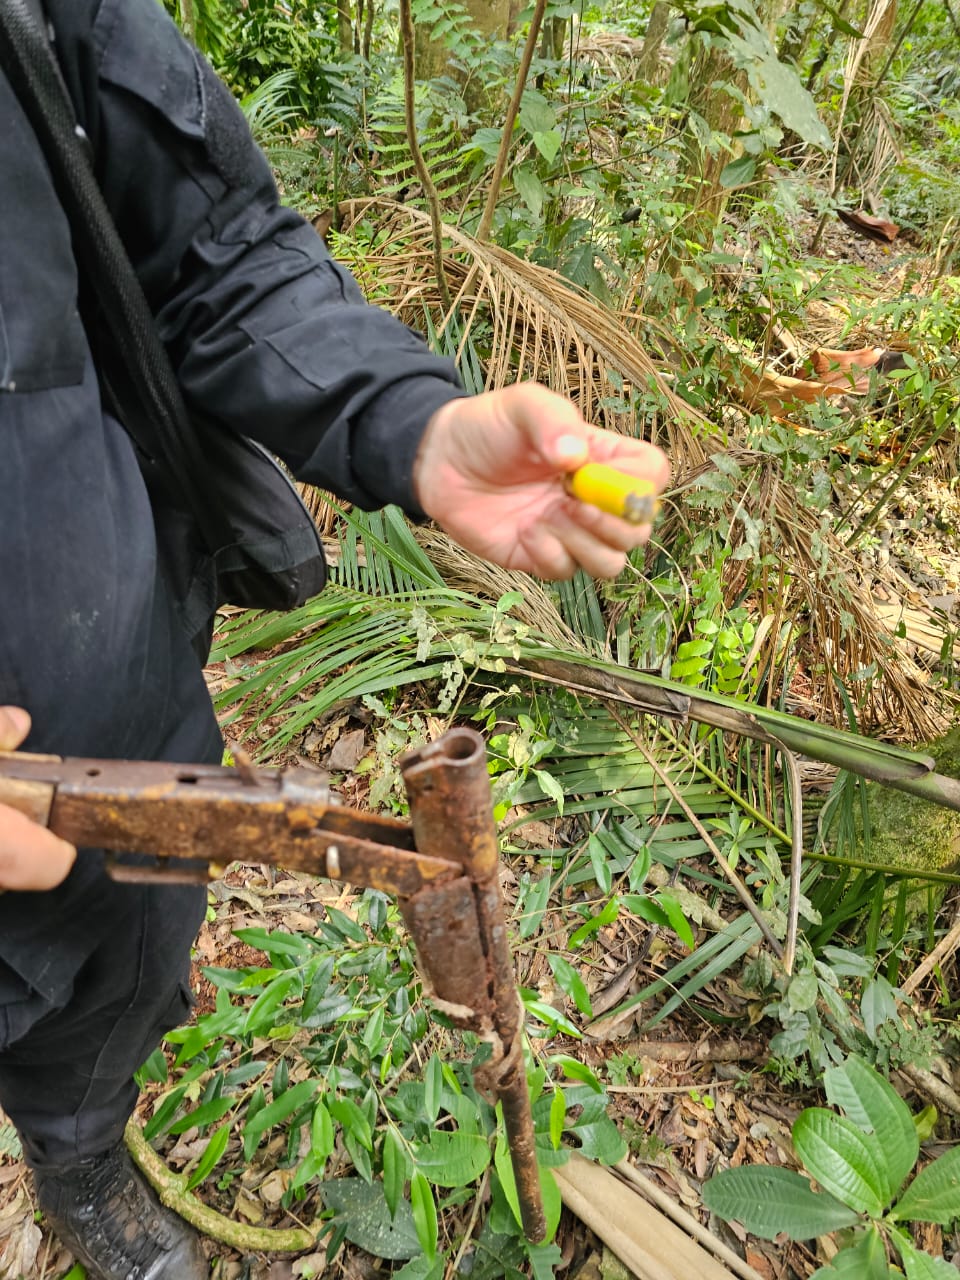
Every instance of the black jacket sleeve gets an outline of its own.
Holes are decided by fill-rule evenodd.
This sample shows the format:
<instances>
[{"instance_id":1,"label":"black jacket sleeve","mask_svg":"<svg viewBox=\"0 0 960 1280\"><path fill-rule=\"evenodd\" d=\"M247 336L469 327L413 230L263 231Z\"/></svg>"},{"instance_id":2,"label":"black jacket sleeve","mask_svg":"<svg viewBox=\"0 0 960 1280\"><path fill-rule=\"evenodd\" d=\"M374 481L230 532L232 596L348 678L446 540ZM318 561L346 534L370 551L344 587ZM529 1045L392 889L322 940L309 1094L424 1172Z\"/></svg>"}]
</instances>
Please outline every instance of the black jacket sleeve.
<instances>
[{"instance_id":1,"label":"black jacket sleeve","mask_svg":"<svg viewBox=\"0 0 960 1280\"><path fill-rule=\"evenodd\" d=\"M90 137L103 190L160 326L188 402L229 427L260 441L285 460L301 479L323 486L364 508L395 502L420 515L410 483L413 460L427 420L436 408L462 393L452 364L431 354L422 340L387 312L366 302L350 273L332 260L314 229L281 203L267 163L252 140L239 107L202 57L182 37L157 0L47 0L60 60L82 124Z\"/></svg>"}]
</instances>

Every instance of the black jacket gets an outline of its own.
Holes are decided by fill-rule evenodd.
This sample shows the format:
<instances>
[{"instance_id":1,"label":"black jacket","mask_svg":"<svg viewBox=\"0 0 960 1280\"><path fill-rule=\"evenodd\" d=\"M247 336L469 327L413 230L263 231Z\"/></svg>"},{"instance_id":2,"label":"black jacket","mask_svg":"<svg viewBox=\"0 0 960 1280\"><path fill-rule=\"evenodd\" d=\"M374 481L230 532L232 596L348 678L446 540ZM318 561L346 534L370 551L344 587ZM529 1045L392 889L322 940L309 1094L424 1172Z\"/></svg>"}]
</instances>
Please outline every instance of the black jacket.
<instances>
[{"instance_id":1,"label":"black jacket","mask_svg":"<svg viewBox=\"0 0 960 1280\"><path fill-rule=\"evenodd\" d=\"M386 313L365 303L352 277L331 259L313 228L280 204L272 177L229 93L154 0L46 0L58 55L80 121L92 142L100 182L171 354L188 403L268 446L305 479L368 509L394 501L417 515L411 484L412 461L429 414L460 392L451 364L432 356L419 338ZM70 237L41 153L6 80L0 77L0 564L0 703L23 705L35 718L28 748L65 754L186 760L217 759L221 744L198 666L182 632L157 563L150 508L129 437L102 409L93 360L77 307L78 284ZM95 854L82 858L67 884L52 893L0 895L0 957L51 997L62 988L102 927L102 887Z\"/></svg>"}]
</instances>

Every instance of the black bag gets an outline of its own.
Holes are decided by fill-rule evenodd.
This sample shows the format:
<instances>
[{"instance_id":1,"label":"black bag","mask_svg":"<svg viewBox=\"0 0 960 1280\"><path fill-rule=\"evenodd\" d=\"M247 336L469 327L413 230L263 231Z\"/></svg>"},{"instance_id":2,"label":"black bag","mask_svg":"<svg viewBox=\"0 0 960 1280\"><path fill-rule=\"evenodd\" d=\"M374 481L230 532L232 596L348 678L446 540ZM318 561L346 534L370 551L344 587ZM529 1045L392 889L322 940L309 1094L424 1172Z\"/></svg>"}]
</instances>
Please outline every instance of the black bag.
<instances>
[{"instance_id":1,"label":"black bag","mask_svg":"<svg viewBox=\"0 0 960 1280\"><path fill-rule=\"evenodd\" d=\"M185 629L203 659L207 655L215 611L222 604L279 610L297 607L322 589L326 576L322 545L316 526L287 475L265 448L212 422L191 420L147 302L94 175L89 144L77 121L36 0L0 0L0 63L42 147L61 202L70 223L83 286L96 310L84 316L95 347L105 403L132 437L151 498L161 561L179 606Z\"/></svg>"}]
</instances>

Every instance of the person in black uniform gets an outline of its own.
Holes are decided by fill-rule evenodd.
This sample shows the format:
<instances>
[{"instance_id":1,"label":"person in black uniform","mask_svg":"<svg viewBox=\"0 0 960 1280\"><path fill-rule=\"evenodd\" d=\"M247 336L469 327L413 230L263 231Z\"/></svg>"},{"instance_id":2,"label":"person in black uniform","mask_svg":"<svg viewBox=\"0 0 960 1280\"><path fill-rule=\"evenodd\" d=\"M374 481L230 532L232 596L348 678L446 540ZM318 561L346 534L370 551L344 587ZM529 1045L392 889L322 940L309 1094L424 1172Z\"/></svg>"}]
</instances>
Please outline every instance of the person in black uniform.
<instances>
[{"instance_id":1,"label":"person in black uniform","mask_svg":"<svg viewBox=\"0 0 960 1280\"><path fill-rule=\"evenodd\" d=\"M309 225L281 205L269 170L228 91L154 0L46 0L51 36L81 126L90 139L101 184L190 405L275 451L298 476L368 510L394 502L416 518L430 517L467 548L497 563L551 578L569 577L579 565L596 576L612 576L649 532L575 502L563 489L563 476L585 460L608 461L664 487L669 467L660 449L589 427L570 403L535 385L466 398L451 366L384 310L370 306ZM222 744L200 669L158 559L150 506L130 438L101 404L96 365L80 314L71 236L39 147L7 81L0 75L0 216L0 735L0 747L114 758L219 762ZM77 852L9 809L0 809L0 1106L17 1127L46 1215L95 1280L194 1280L206 1274L197 1236L156 1201L125 1154L121 1133L137 1099L132 1074L168 1029L187 1017L189 950L205 908L202 888L114 885L95 850Z\"/></svg>"}]
</instances>

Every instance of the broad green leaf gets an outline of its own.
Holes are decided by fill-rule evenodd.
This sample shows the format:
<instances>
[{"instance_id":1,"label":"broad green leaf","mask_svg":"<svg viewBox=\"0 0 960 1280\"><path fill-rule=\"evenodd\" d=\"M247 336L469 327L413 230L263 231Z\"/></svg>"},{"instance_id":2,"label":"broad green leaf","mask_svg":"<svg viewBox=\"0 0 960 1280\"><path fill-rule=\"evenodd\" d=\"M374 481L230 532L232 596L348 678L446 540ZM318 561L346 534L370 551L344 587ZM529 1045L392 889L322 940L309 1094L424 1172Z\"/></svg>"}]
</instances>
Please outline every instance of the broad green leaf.
<instances>
[{"instance_id":1,"label":"broad green leaf","mask_svg":"<svg viewBox=\"0 0 960 1280\"><path fill-rule=\"evenodd\" d=\"M545 1242L540 1244L526 1244L525 1251L529 1260L533 1280L554 1280L563 1265L563 1254L555 1242Z\"/></svg>"},{"instance_id":2,"label":"broad green leaf","mask_svg":"<svg viewBox=\"0 0 960 1280\"><path fill-rule=\"evenodd\" d=\"M330 1113L342 1126L346 1135L352 1135L364 1150L371 1151L373 1146L372 1130L369 1119L355 1102L348 1098L337 1098L328 1103Z\"/></svg>"},{"instance_id":3,"label":"broad green leaf","mask_svg":"<svg viewBox=\"0 0 960 1280\"><path fill-rule=\"evenodd\" d=\"M470 140L464 144L463 150L468 151L475 149L479 149L491 159L495 159L498 154L502 137L502 129L491 127L476 129Z\"/></svg>"},{"instance_id":4,"label":"broad green leaf","mask_svg":"<svg viewBox=\"0 0 960 1280\"><path fill-rule=\"evenodd\" d=\"M321 927L363 945L367 940L367 936L361 926L350 916L339 909L327 904L325 908L326 914L326 920Z\"/></svg>"},{"instance_id":5,"label":"broad green leaf","mask_svg":"<svg viewBox=\"0 0 960 1280\"><path fill-rule=\"evenodd\" d=\"M922 1170L912 1181L891 1212L891 1217L901 1221L923 1221L947 1225L955 1218L960 1216L960 1145L947 1152Z\"/></svg>"},{"instance_id":6,"label":"broad green leaf","mask_svg":"<svg viewBox=\"0 0 960 1280\"><path fill-rule=\"evenodd\" d=\"M916 1248L905 1232L897 1231L892 1237L900 1252L907 1280L951 1280L957 1270L941 1258L936 1258Z\"/></svg>"},{"instance_id":7,"label":"broad green leaf","mask_svg":"<svg viewBox=\"0 0 960 1280\"><path fill-rule=\"evenodd\" d=\"M586 1016L592 1016L592 1007L588 991L579 973L569 962L559 955L551 954L548 958L550 966L558 985L564 993L571 998L579 1011Z\"/></svg>"},{"instance_id":8,"label":"broad green leaf","mask_svg":"<svg viewBox=\"0 0 960 1280\"><path fill-rule=\"evenodd\" d=\"M720 185L726 188L732 188L746 185L752 181L756 171L756 159L749 156L743 156L728 163L721 172L719 178Z\"/></svg>"},{"instance_id":9,"label":"broad green leaf","mask_svg":"<svg viewBox=\"0 0 960 1280\"><path fill-rule=\"evenodd\" d=\"M865 39L865 32L858 29L845 19L839 11L824 0L818 0L819 5L830 15L835 30L857 40Z\"/></svg>"},{"instance_id":10,"label":"broad green leaf","mask_svg":"<svg viewBox=\"0 0 960 1280\"><path fill-rule=\"evenodd\" d=\"M807 1180L796 1172L775 1167L751 1166L726 1170L714 1176L703 1187L703 1199L708 1208L724 1220L737 1220L749 1233L771 1240L782 1232L797 1240L810 1239L859 1223L859 1215L831 1195L814 1192Z\"/></svg>"},{"instance_id":11,"label":"broad green leaf","mask_svg":"<svg viewBox=\"0 0 960 1280\"><path fill-rule=\"evenodd\" d=\"M612 874L608 852L602 841L594 833L588 837L587 850L595 880L602 894L607 895L612 891Z\"/></svg>"},{"instance_id":12,"label":"broad green leaf","mask_svg":"<svg viewBox=\"0 0 960 1280\"><path fill-rule=\"evenodd\" d=\"M204 1181L219 1161L224 1153L230 1136L230 1125L224 1125L214 1131L210 1137L198 1163L188 1180L186 1190L190 1191Z\"/></svg>"},{"instance_id":13,"label":"broad green leaf","mask_svg":"<svg viewBox=\"0 0 960 1280\"><path fill-rule=\"evenodd\" d=\"M147 1081L164 1084L168 1081L168 1067L167 1060L162 1048L157 1048L144 1063L136 1073L137 1080L141 1085Z\"/></svg>"},{"instance_id":14,"label":"broad green leaf","mask_svg":"<svg viewBox=\"0 0 960 1280\"><path fill-rule=\"evenodd\" d=\"M539 152L549 164L554 160L562 144L562 135L558 129L551 129L547 131L533 131L532 140L538 152Z\"/></svg>"},{"instance_id":15,"label":"broad green leaf","mask_svg":"<svg viewBox=\"0 0 960 1280\"><path fill-rule=\"evenodd\" d=\"M692 929L679 900L673 894L666 890L659 890L656 895L656 900L665 913L670 925L681 941L691 952L696 945Z\"/></svg>"},{"instance_id":16,"label":"broad green leaf","mask_svg":"<svg viewBox=\"0 0 960 1280\"><path fill-rule=\"evenodd\" d=\"M776 52L762 27L744 23L739 33L727 32L725 38L737 66L746 71L749 82L763 105L778 116L786 126L807 142L824 150L829 148L831 141L829 133L818 116L816 105L810 93L804 87L795 71L778 60Z\"/></svg>"},{"instance_id":17,"label":"broad green leaf","mask_svg":"<svg viewBox=\"0 0 960 1280\"><path fill-rule=\"evenodd\" d=\"M309 1079L294 1085L277 1099L259 1110L252 1118L248 1117L243 1130L243 1140L244 1158L249 1161L263 1134L270 1128L286 1120L311 1099L319 1087L319 1080Z\"/></svg>"},{"instance_id":18,"label":"broad green leaf","mask_svg":"<svg viewBox=\"0 0 960 1280\"><path fill-rule=\"evenodd\" d=\"M321 1002L327 994L334 967L334 956L326 956L320 961L309 980L303 999L300 1017L304 1024L316 1011Z\"/></svg>"},{"instance_id":19,"label":"broad green leaf","mask_svg":"<svg viewBox=\"0 0 960 1280\"><path fill-rule=\"evenodd\" d=\"M793 1012L804 1012L810 1009L815 1005L819 992L819 985L815 974L808 972L796 974L790 982L786 992L786 1003Z\"/></svg>"},{"instance_id":20,"label":"broad green leaf","mask_svg":"<svg viewBox=\"0 0 960 1280\"><path fill-rule=\"evenodd\" d=\"M304 935L283 933L272 933L260 928L234 930L236 938L254 948L264 951L273 959L293 960L303 962L316 953L310 941Z\"/></svg>"},{"instance_id":21,"label":"broad green leaf","mask_svg":"<svg viewBox=\"0 0 960 1280\"><path fill-rule=\"evenodd\" d=\"M549 871L528 888L523 901L523 912L519 922L519 934L522 939L528 939L539 927L545 910L549 901L551 890L551 876Z\"/></svg>"},{"instance_id":22,"label":"broad green leaf","mask_svg":"<svg viewBox=\"0 0 960 1280\"><path fill-rule=\"evenodd\" d=\"M555 802L558 812L562 817L566 797L562 786L552 774L543 769L537 769L532 772L536 782L542 792Z\"/></svg>"},{"instance_id":23,"label":"broad green leaf","mask_svg":"<svg viewBox=\"0 0 960 1280\"><path fill-rule=\"evenodd\" d=\"M528 1014L546 1024L551 1035L561 1032L577 1039L582 1039L582 1034L578 1027L562 1013L537 997L536 993L527 988L521 988L520 992L525 1010ZM544 1034L530 1029L529 1034Z\"/></svg>"},{"instance_id":24,"label":"broad green leaf","mask_svg":"<svg viewBox=\"0 0 960 1280\"><path fill-rule=\"evenodd\" d=\"M236 1106L237 1102L236 1097L224 1097L214 1098L186 1114L169 1127L168 1132L172 1134L181 1134L194 1127L199 1128L216 1122Z\"/></svg>"},{"instance_id":25,"label":"broad green leaf","mask_svg":"<svg viewBox=\"0 0 960 1280\"><path fill-rule=\"evenodd\" d=\"M574 1121L567 1126L567 1132L579 1142L581 1155L607 1165L615 1164L626 1155L627 1146L616 1125L607 1113L607 1099L605 1094L598 1095L588 1086L577 1086L566 1091L567 1110L579 1106L581 1111Z\"/></svg>"},{"instance_id":26,"label":"broad green leaf","mask_svg":"<svg viewBox=\"0 0 960 1280\"><path fill-rule=\"evenodd\" d=\"M578 1081L586 1085L599 1095L604 1093L603 1086L593 1070L586 1064L568 1055L553 1055L549 1060L553 1065L558 1066L567 1078Z\"/></svg>"},{"instance_id":27,"label":"broad green leaf","mask_svg":"<svg viewBox=\"0 0 960 1280\"><path fill-rule=\"evenodd\" d=\"M657 900L644 894L629 893L621 896L621 905L642 919L662 927L669 927L670 921L666 911Z\"/></svg>"},{"instance_id":28,"label":"broad green leaf","mask_svg":"<svg viewBox=\"0 0 960 1280\"><path fill-rule=\"evenodd\" d=\"M612 897L600 911L571 933L567 944L571 950L576 948L589 937L617 919L619 911L619 901L617 897Z\"/></svg>"},{"instance_id":29,"label":"broad green leaf","mask_svg":"<svg viewBox=\"0 0 960 1280\"><path fill-rule=\"evenodd\" d=\"M271 1093L274 1098L279 1097L289 1086L289 1064L286 1056L281 1056L276 1063L271 1084Z\"/></svg>"},{"instance_id":30,"label":"broad green leaf","mask_svg":"<svg viewBox=\"0 0 960 1280\"><path fill-rule=\"evenodd\" d=\"M480 1136L453 1132L438 1131L433 1133L428 1141L417 1148L414 1156L416 1165L435 1185L447 1188L455 1188L469 1185L479 1177L490 1161L490 1149L487 1140Z\"/></svg>"},{"instance_id":31,"label":"broad green leaf","mask_svg":"<svg viewBox=\"0 0 960 1280\"><path fill-rule=\"evenodd\" d=\"M182 1084L177 1086L167 1095L144 1127L144 1137L149 1141L158 1134L163 1133L175 1114L186 1092L186 1085Z\"/></svg>"},{"instance_id":32,"label":"broad green leaf","mask_svg":"<svg viewBox=\"0 0 960 1280\"><path fill-rule=\"evenodd\" d=\"M539 219L546 201L547 194L543 185L531 167L524 165L514 170L512 175L515 188L526 206L535 219Z\"/></svg>"},{"instance_id":33,"label":"broad green leaf","mask_svg":"<svg viewBox=\"0 0 960 1280\"><path fill-rule=\"evenodd\" d=\"M423 1254L412 1259L397 1271L392 1273L391 1280L442 1280L445 1268L443 1256L431 1261Z\"/></svg>"},{"instance_id":34,"label":"broad green leaf","mask_svg":"<svg viewBox=\"0 0 960 1280\"><path fill-rule=\"evenodd\" d=\"M918 1139L921 1143L929 1139L934 1132L938 1118L938 1112L935 1106L929 1104L913 1117L914 1124Z\"/></svg>"},{"instance_id":35,"label":"broad green leaf","mask_svg":"<svg viewBox=\"0 0 960 1280\"><path fill-rule=\"evenodd\" d=\"M881 1142L874 1135L866 1135L846 1118L821 1108L810 1108L803 1111L794 1123L792 1134L795 1149L805 1168L822 1188L856 1210L880 1217L890 1197L891 1174L885 1163Z\"/></svg>"},{"instance_id":36,"label":"broad green leaf","mask_svg":"<svg viewBox=\"0 0 960 1280\"><path fill-rule=\"evenodd\" d=\"M325 1160L333 1153L335 1145L335 1134L331 1115L323 1101L318 1101L314 1108L311 1120L311 1153L319 1160Z\"/></svg>"},{"instance_id":37,"label":"broad green leaf","mask_svg":"<svg viewBox=\"0 0 960 1280\"><path fill-rule=\"evenodd\" d=\"M871 1225L852 1246L840 1250L828 1266L818 1269L809 1280L894 1280L900 1273L892 1271L888 1265L884 1240L877 1228Z\"/></svg>"},{"instance_id":38,"label":"broad green leaf","mask_svg":"<svg viewBox=\"0 0 960 1280\"><path fill-rule=\"evenodd\" d=\"M384 1139L382 1152L383 1182L385 1199L392 1218L396 1215L397 1208L401 1201L408 1171L409 1163L406 1148L398 1131L391 1124L387 1129Z\"/></svg>"},{"instance_id":39,"label":"broad green leaf","mask_svg":"<svg viewBox=\"0 0 960 1280\"><path fill-rule=\"evenodd\" d=\"M532 135L537 132L546 132L552 130L556 124L556 112L544 95L532 89L526 89L523 94L519 114L519 120L520 126Z\"/></svg>"},{"instance_id":40,"label":"broad green leaf","mask_svg":"<svg viewBox=\"0 0 960 1280\"><path fill-rule=\"evenodd\" d=\"M346 1177L323 1182L318 1189L325 1205L335 1211L334 1222L342 1228L347 1239L372 1255L391 1260L407 1260L415 1257L421 1252L410 1204L405 1200L400 1200L395 1214L391 1215L380 1183L368 1184L360 1178Z\"/></svg>"},{"instance_id":41,"label":"broad green leaf","mask_svg":"<svg viewBox=\"0 0 960 1280\"><path fill-rule=\"evenodd\" d=\"M878 1028L884 1022L897 1022L898 1016L894 989L882 976L878 976L865 985L860 1003L860 1010L869 1038L875 1042Z\"/></svg>"},{"instance_id":42,"label":"broad green leaf","mask_svg":"<svg viewBox=\"0 0 960 1280\"><path fill-rule=\"evenodd\" d=\"M424 1117L432 1124L436 1121L439 1114L443 1084L442 1065L438 1056L433 1053L427 1065L424 1084Z\"/></svg>"},{"instance_id":43,"label":"broad green leaf","mask_svg":"<svg viewBox=\"0 0 960 1280\"><path fill-rule=\"evenodd\" d=\"M561 1144L566 1110L566 1103L563 1090L555 1085L551 1102L549 1117L549 1134L552 1146L555 1150L559 1150Z\"/></svg>"},{"instance_id":44,"label":"broad green leaf","mask_svg":"<svg viewBox=\"0 0 960 1280\"><path fill-rule=\"evenodd\" d=\"M852 1122L865 1131L877 1135L882 1147L884 1161L890 1177L888 1201L894 1197L913 1168L919 1154L919 1141L916 1127L909 1109L886 1079L861 1059L851 1056L840 1066L825 1070L824 1077L826 1094L831 1104L841 1109Z\"/></svg>"},{"instance_id":45,"label":"broad green leaf","mask_svg":"<svg viewBox=\"0 0 960 1280\"><path fill-rule=\"evenodd\" d=\"M432 1190L423 1173L418 1170L411 1176L411 1205L417 1237L424 1254L431 1259L435 1258L437 1253L438 1227L437 1209Z\"/></svg>"},{"instance_id":46,"label":"broad green leaf","mask_svg":"<svg viewBox=\"0 0 960 1280\"><path fill-rule=\"evenodd\" d=\"M501 1131L497 1141L495 1153L495 1165L502 1189L517 1224L522 1225L520 1205L509 1149L504 1135ZM562 1206L559 1188L549 1169L539 1167L539 1180L547 1229L546 1242L552 1240L558 1225Z\"/></svg>"},{"instance_id":47,"label":"broad green leaf","mask_svg":"<svg viewBox=\"0 0 960 1280\"><path fill-rule=\"evenodd\" d=\"M386 1015L385 1007L381 1006L374 1010L365 1027L361 1038L364 1045L372 1055L376 1055L381 1046L381 1042L383 1038L383 1028Z\"/></svg>"}]
</instances>

